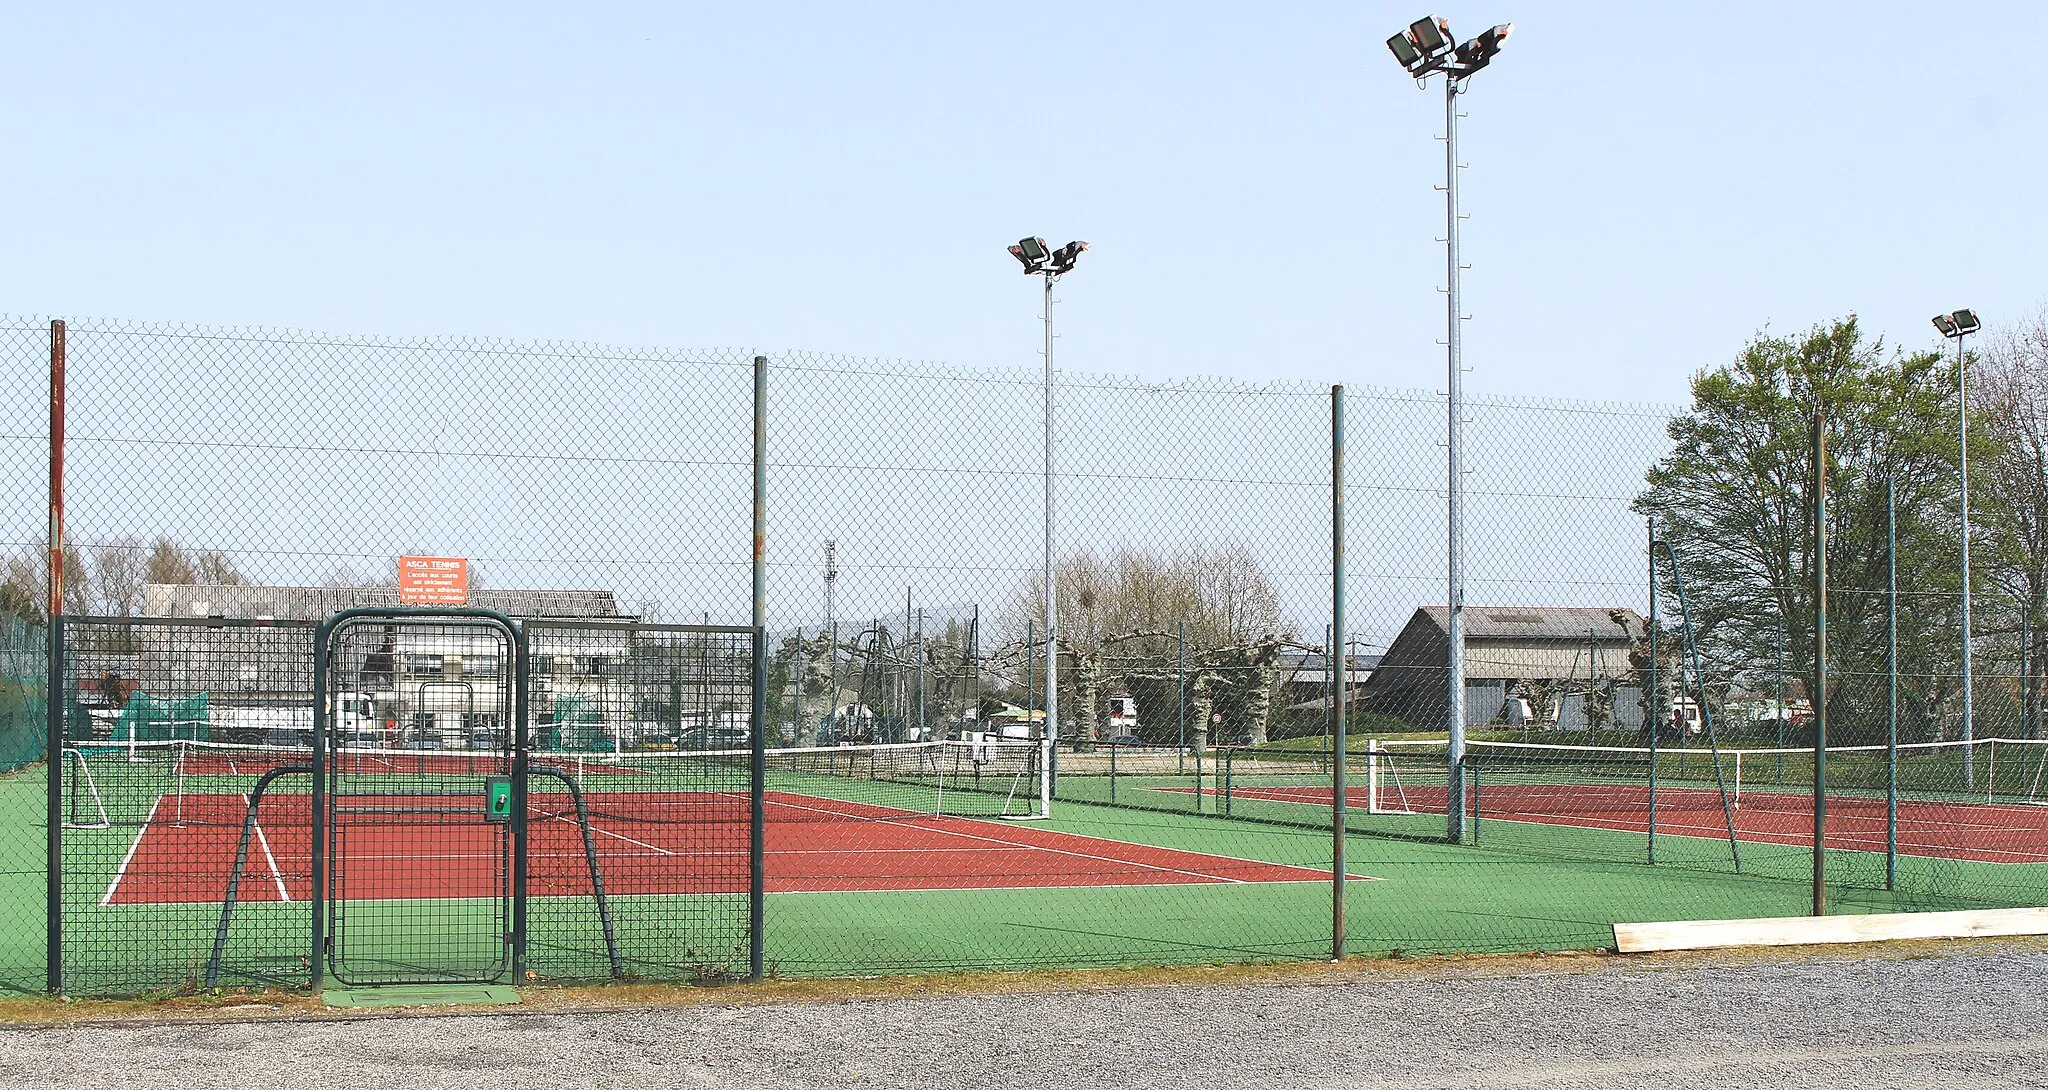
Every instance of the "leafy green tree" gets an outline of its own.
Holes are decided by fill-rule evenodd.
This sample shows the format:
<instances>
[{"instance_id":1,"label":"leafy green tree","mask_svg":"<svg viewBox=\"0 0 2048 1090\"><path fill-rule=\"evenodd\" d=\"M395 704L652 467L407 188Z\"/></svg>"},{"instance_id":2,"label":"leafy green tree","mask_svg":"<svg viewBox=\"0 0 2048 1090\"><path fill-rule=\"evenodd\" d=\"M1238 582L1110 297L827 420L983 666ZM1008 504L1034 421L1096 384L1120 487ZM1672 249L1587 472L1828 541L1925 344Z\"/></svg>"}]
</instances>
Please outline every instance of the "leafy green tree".
<instances>
[{"instance_id":1,"label":"leafy green tree","mask_svg":"<svg viewBox=\"0 0 2048 1090\"><path fill-rule=\"evenodd\" d=\"M1940 352L1887 352L1881 341L1866 341L1853 314L1792 337L1760 334L1729 364L1694 376L1692 409L1669 424L1674 451L1650 471L1635 509L1654 517L1682 566L1691 623L1717 674L1762 689L1777 665L1781 638L1787 675L1810 678L1813 658L1812 429L1817 407L1824 408L1828 454L1831 707L1847 741L1884 698L1886 481L1896 489L1902 670L1934 678L1917 688L1913 709L1924 730L1938 731L1937 711L1952 693L1958 634L1956 371ZM1986 430L1972 432L1972 459L1989 459L1998 449ZM1987 481L1972 481L1980 506L1991 499ZM1664 591L1675 591L1667 571Z\"/></svg>"}]
</instances>

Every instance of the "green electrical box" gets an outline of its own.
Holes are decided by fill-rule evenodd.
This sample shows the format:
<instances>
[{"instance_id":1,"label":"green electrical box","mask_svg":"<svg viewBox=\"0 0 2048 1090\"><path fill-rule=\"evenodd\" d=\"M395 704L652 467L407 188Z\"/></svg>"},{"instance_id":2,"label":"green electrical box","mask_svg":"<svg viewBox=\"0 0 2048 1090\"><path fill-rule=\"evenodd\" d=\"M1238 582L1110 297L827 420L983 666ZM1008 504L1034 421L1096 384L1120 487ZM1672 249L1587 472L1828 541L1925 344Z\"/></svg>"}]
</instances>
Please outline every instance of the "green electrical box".
<instances>
[{"instance_id":1,"label":"green electrical box","mask_svg":"<svg viewBox=\"0 0 2048 1090\"><path fill-rule=\"evenodd\" d=\"M503 823L511 821L513 804L511 777L503 775L494 775L486 777L486 791L487 799L486 818L492 822Z\"/></svg>"}]
</instances>

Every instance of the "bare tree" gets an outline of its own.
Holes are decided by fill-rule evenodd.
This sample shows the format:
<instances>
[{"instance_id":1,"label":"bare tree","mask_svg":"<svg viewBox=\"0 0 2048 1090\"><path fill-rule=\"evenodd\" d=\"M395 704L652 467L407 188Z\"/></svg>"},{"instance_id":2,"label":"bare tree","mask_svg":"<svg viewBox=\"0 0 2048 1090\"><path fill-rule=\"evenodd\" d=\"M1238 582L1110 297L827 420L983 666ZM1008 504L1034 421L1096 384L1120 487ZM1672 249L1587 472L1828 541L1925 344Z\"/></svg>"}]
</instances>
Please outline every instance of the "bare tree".
<instances>
[{"instance_id":1,"label":"bare tree","mask_svg":"<svg viewBox=\"0 0 2048 1090\"><path fill-rule=\"evenodd\" d=\"M42 623L46 602L46 587L43 569L47 562L42 559L42 551L33 545L25 545L9 554L0 565L0 613L32 623Z\"/></svg>"},{"instance_id":2,"label":"bare tree","mask_svg":"<svg viewBox=\"0 0 2048 1090\"><path fill-rule=\"evenodd\" d=\"M151 545L144 567L147 582L157 584L191 584L198 581L196 567L186 552L167 536L158 536Z\"/></svg>"},{"instance_id":3,"label":"bare tree","mask_svg":"<svg viewBox=\"0 0 2048 1090\"><path fill-rule=\"evenodd\" d=\"M47 621L48 587L47 575L48 555L42 546L26 543L8 556L0 567L0 613L10 614L30 623L40 625ZM76 546L67 542L64 549L64 610L73 614L87 612L90 600L90 585L86 565Z\"/></svg>"},{"instance_id":4,"label":"bare tree","mask_svg":"<svg viewBox=\"0 0 2048 1090\"><path fill-rule=\"evenodd\" d=\"M141 608L146 577L147 551L142 542L134 537L124 537L90 548L94 576L95 610L108 615L124 617L134 616Z\"/></svg>"},{"instance_id":5,"label":"bare tree","mask_svg":"<svg viewBox=\"0 0 2048 1090\"><path fill-rule=\"evenodd\" d=\"M1978 421L2000 448L1989 464L1990 491L1998 500L1974 512L1987 539L1986 572L2004 594L1987 614L2014 636L2023 671L2021 728L2039 733L2027 710L2038 706L2042 652L2048 645L2040 630L2048 615L2048 307L2026 320L1993 333L1974 369L1972 385L1978 392Z\"/></svg>"},{"instance_id":6,"label":"bare tree","mask_svg":"<svg viewBox=\"0 0 2048 1090\"><path fill-rule=\"evenodd\" d=\"M1072 552L1055 563L1061 650L1066 669L1060 692L1068 723L1088 725L1070 735L1086 740L1101 726L1105 684L1115 678L1138 699L1142 729L1151 737L1170 730L1161 711L1159 677L1176 674L1183 626L1194 676L1187 681L1195 727L1206 730L1211 714L1223 715L1237 733L1264 740L1280 675L1278 649L1288 642L1278 597L1257 556L1243 543L1199 544L1166 553L1123 545L1105 556L1088 551ZM1044 616L1041 584L1035 579L1019 587L998 617L1008 641L1022 643L1029 626ZM1165 707L1178 701L1178 693L1169 684Z\"/></svg>"},{"instance_id":7,"label":"bare tree","mask_svg":"<svg viewBox=\"0 0 2048 1090\"><path fill-rule=\"evenodd\" d=\"M143 564L146 583L174 585L237 585L247 581L228 554L218 549L197 550L184 548L168 536L158 535L151 544Z\"/></svg>"},{"instance_id":8,"label":"bare tree","mask_svg":"<svg viewBox=\"0 0 2048 1090\"><path fill-rule=\"evenodd\" d=\"M213 585L235 585L247 582L227 554L218 550L203 550L193 559L198 583Z\"/></svg>"}]
</instances>

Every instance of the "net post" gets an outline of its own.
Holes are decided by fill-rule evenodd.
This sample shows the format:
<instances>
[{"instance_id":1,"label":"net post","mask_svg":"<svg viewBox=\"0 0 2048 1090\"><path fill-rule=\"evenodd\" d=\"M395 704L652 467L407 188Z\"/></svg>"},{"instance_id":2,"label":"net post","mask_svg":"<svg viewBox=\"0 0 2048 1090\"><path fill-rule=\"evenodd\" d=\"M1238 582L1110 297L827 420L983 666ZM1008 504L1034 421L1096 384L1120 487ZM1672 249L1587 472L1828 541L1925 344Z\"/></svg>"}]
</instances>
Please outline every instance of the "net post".
<instances>
[{"instance_id":1,"label":"net post","mask_svg":"<svg viewBox=\"0 0 2048 1090\"><path fill-rule=\"evenodd\" d=\"M1051 732L1050 721L1043 730L1040 744L1041 762L1039 781L1039 817L1050 816L1052 796L1054 784L1053 773L1057 758L1056 741Z\"/></svg>"},{"instance_id":2,"label":"net post","mask_svg":"<svg viewBox=\"0 0 2048 1090\"><path fill-rule=\"evenodd\" d=\"M1366 786L1367 812L1371 815L1383 812L1381 801L1380 745L1378 739L1368 738L1367 743Z\"/></svg>"},{"instance_id":3,"label":"net post","mask_svg":"<svg viewBox=\"0 0 2048 1090\"><path fill-rule=\"evenodd\" d=\"M1478 763L1469 763L1467 767L1470 774L1471 792L1471 827L1472 843L1475 847L1479 845L1482 808L1482 769ZM1463 798L1460 803L1462 809Z\"/></svg>"},{"instance_id":4,"label":"net post","mask_svg":"<svg viewBox=\"0 0 2048 1090\"><path fill-rule=\"evenodd\" d=\"M766 654L765 607L767 411L767 357L757 354L753 359L753 460L751 582L752 666L750 711L749 798L749 980L758 982L765 976L765 722Z\"/></svg>"},{"instance_id":5,"label":"net post","mask_svg":"<svg viewBox=\"0 0 2048 1090\"><path fill-rule=\"evenodd\" d=\"M46 991L54 996L63 994L62 750L64 745L63 641L63 549L66 358L66 325L61 319L50 322L48 459L49 463L49 546L46 706L46 856L45 885L46 909Z\"/></svg>"},{"instance_id":6,"label":"net post","mask_svg":"<svg viewBox=\"0 0 2048 1090\"><path fill-rule=\"evenodd\" d=\"M1222 758L1222 772L1220 780L1221 815L1227 818L1232 816L1232 796L1234 769L1234 761L1236 750L1234 746L1224 748Z\"/></svg>"},{"instance_id":7,"label":"net post","mask_svg":"<svg viewBox=\"0 0 2048 1090\"><path fill-rule=\"evenodd\" d=\"M1122 747L1113 739L1110 746L1109 775L1109 801L1113 804L1117 802L1118 750Z\"/></svg>"}]
</instances>

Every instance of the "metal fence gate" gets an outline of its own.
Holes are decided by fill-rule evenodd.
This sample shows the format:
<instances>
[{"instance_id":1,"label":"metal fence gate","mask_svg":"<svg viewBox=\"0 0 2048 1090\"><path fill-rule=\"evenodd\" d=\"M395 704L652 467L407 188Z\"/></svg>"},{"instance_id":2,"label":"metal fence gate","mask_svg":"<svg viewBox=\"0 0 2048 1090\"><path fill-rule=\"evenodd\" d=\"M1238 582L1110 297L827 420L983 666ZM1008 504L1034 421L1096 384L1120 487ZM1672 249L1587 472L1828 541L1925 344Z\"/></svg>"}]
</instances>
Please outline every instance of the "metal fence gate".
<instances>
[{"instance_id":1,"label":"metal fence gate","mask_svg":"<svg viewBox=\"0 0 2048 1090\"><path fill-rule=\"evenodd\" d=\"M317 687L315 765L316 910L325 910L324 963L335 982L349 984L499 981L516 975L523 938L525 821L525 637L518 625L501 615L478 610L422 611L368 608L343 611L321 627L316 642Z\"/></svg>"}]
</instances>

